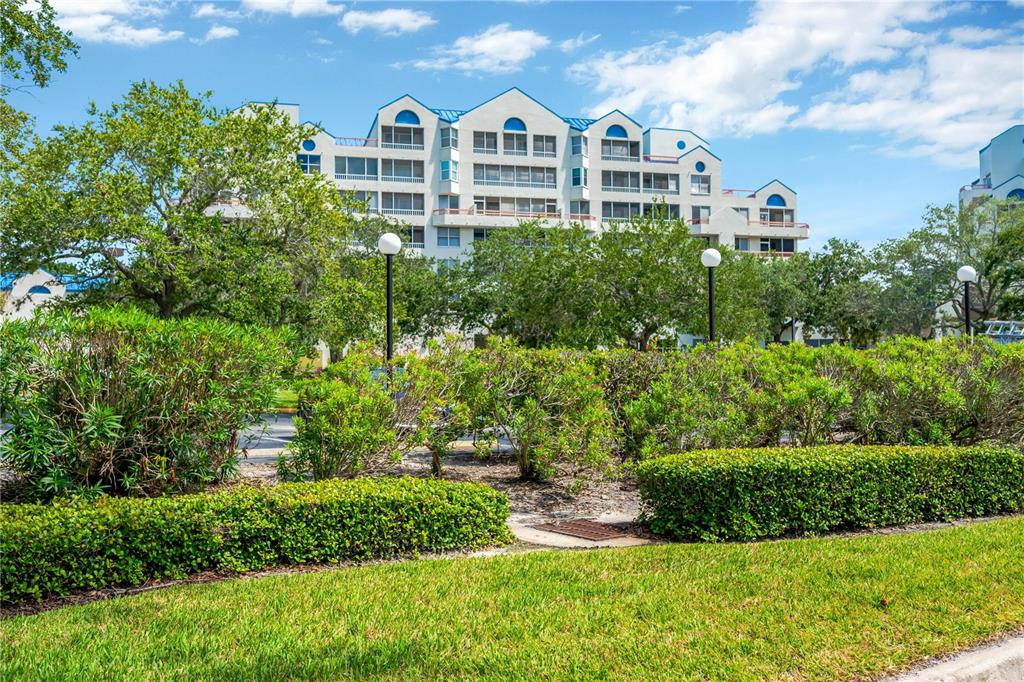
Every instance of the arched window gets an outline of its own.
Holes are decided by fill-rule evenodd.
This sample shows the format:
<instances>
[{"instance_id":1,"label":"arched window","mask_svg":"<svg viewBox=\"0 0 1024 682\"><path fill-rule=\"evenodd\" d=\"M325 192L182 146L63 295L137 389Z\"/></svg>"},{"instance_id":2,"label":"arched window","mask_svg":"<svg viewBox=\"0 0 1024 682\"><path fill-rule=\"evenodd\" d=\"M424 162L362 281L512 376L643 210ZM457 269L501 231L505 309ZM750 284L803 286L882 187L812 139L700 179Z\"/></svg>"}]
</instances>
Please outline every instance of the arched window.
<instances>
[{"instance_id":1,"label":"arched window","mask_svg":"<svg viewBox=\"0 0 1024 682\"><path fill-rule=\"evenodd\" d=\"M520 118L512 117L505 121L503 128L504 131L519 132L526 132L527 130L525 123Z\"/></svg>"},{"instance_id":2,"label":"arched window","mask_svg":"<svg viewBox=\"0 0 1024 682\"><path fill-rule=\"evenodd\" d=\"M766 203L767 206L782 207L786 207L786 201L780 194L774 194L769 196Z\"/></svg>"},{"instance_id":3,"label":"arched window","mask_svg":"<svg viewBox=\"0 0 1024 682\"><path fill-rule=\"evenodd\" d=\"M615 124L606 129L606 137L611 138L627 138L628 136L623 126Z\"/></svg>"},{"instance_id":4,"label":"arched window","mask_svg":"<svg viewBox=\"0 0 1024 682\"><path fill-rule=\"evenodd\" d=\"M1009 192L1006 197L1008 200L1019 201L1024 201L1024 189L1016 189Z\"/></svg>"},{"instance_id":5,"label":"arched window","mask_svg":"<svg viewBox=\"0 0 1024 682\"><path fill-rule=\"evenodd\" d=\"M420 119L415 112L408 110L403 110L397 114L395 120L396 124L413 125L420 125Z\"/></svg>"},{"instance_id":6,"label":"arched window","mask_svg":"<svg viewBox=\"0 0 1024 682\"><path fill-rule=\"evenodd\" d=\"M50 295L51 293L50 289L44 286L40 285L35 286L31 287L28 293L32 295Z\"/></svg>"}]
</instances>

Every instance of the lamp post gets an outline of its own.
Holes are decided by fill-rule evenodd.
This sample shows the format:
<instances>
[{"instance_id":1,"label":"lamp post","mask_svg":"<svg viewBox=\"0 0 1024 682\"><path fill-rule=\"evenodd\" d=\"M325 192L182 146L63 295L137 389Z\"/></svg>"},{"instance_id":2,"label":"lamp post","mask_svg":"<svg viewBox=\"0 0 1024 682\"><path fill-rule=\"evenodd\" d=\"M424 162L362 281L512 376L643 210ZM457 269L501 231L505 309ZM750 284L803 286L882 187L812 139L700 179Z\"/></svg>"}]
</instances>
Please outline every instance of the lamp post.
<instances>
[{"instance_id":1,"label":"lamp post","mask_svg":"<svg viewBox=\"0 0 1024 682\"><path fill-rule=\"evenodd\" d=\"M709 342L714 343L716 338L715 329L714 283L714 269L721 264L721 255L719 251L713 248L708 248L701 253L701 263L708 269L708 284L709 288L708 295L709 335Z\"/></svg>"},{"instance_id":2,"label":"lamp post","mask_svg":"<svg viewBox=\"0 0 1024 682\"><path fill-rule=\"evenodd\" d=\"M379 239L377 245L379 252L385 256L386 260L386 357L389 373L393 354L393 256L399 253L401 249L401 239L395 233L383 233Z\"/></svg>"},{"instance_id":3,"label":"lamp post","mask_svg":"<svg viewBox=\"0 0 1024 682\"><path fill-rule=\"evenodd\" d=\"M957 279L964 284L964 313L965 335L971 337L970 310L970 305L969 286L971 282L977 282L978 278L977 272L973 267L964 265L957 270Z\"/></svg>"}]
</instances>

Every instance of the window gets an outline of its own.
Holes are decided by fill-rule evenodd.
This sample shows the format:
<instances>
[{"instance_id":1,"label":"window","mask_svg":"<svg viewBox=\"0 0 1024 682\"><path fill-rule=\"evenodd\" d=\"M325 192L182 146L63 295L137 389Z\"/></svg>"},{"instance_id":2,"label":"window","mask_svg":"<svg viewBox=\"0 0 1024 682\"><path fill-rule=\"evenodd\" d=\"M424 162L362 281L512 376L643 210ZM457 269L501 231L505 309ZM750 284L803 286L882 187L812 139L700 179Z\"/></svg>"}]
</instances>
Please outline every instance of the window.
<instances>
[{"instance_id":1,"label":"window","mask_svg":"<svg viewBox=\"0 0 1024 682\"><path fill-rule=\"evenodd\" d=\"M30 288L27 294L34 295L50 295L51 293L50 289L45 286L37 285Z\"/></svg>"},{"instance_id":2,"label":"window","mask_svg":"<svg viewBox=\"0 0 1024 682\"><path fill-rule=\"evenodd\" d=\"M554 214L558 213L557 203L556 199L502 197L484 196L474 196L475 211L491 214L508 215L519 215Z\"/></svg>"},{"instance_id":3,"label":"window","mask_svg":"<svg viewBox=\"0 0 1024 682\"><path fill-rule=\"evenodd\" d=\"M438 198L438 209L455 210L459 209L459 195L453 195L441 194Z\"/></svg>"},{"instance_id":4,"label":"window","mask_svg":"<svg viewBox=\"0 0 1024 682\"><path fill-rule=\"evenodd\" d=\"M571 171L571 182L573 187L588 187L588 169L584 168L573 168Z\"/></svg>"},{"instance_id":5,"label":"window","mask_svg":"<svg viewBox=\"0 0 1024 682\"><path fill-rule=\"evenodd\" d=\"M303 150L307 152L311 152L315 150L316 146L315 141L311 140L304 140L301 145Z\"/></svg>"},{"instance_id":6,"label":"window","mask_svg":"<svg viewBox=\"0 0 1024 682\"><path fill-rule=\"evenodd\" d=\"M767 206L776 207L785 207L786 203L785 199L779 194L773 194L768 197L766 204Z\"/></svg>"},{"instance_id":7,"label":"window","mask_svg":"<svg viewBox=\"0 0 1024 682\"><path fill-rule=\"evenodd\" d=\"M585 200L579 201L570 201L570 212L572 216L581 217L585 216L589 217L590 211L590 202Z\"/></svg>"},{"instance_id":8,"label":"window","mask_svg":"<svg viewBox=\"0 0 1024 682\"><path fill-rule=\"evenodd\" d=\"M749 221L749 209L740 207L733 207L733 210L741 216L744 220Z\"/></svg>"},{"instance_id":9,"label":"window","mask_svg":"<svg viewBox=\"0 0 1024 682\"><path fill-rule=\"evenodd\" d=\"M474 153L487 154L497 154L497 133L493 132L488 132L474 131L473 136L473 149Z\"/></svg>"},{"instance_id":10,"label":"window","mask_svg":"<svg viewBox=\"0 0 1024 682\"><path fill-rule=\"evenodd\" d=\"M473 171L474 184L510 187L533 187L553 189L557 188L555 168L501 165L495 164L474 164Z\"/></svg>"},{"instance_id":11,"label":"window","mask_svg":"<svg viewBox=\"0 0 1024 682\"><path fill-rule=\"evenodd\" d=\"M343 207L350 212L363 212L364 210L371 213L376 213L378 210L377 193L372 191L360 191L340 190L339 194L341 198Z\"/></svg>"},{"instance_id":12,"label":"window","mask_svg":"<svg viewBox=\"0 0 1024 682\"><path fill-rule=\"evenodd\" d=\"M793 225L795 218L793 209L762 208L760 211L760 222L773 225L786 227Z\"/></svg>"},{"instance_id":13,"label":"window","mask_svg":"<svg viewBox=\"0 0 1024 682\"><path fill-rule=\"evenodd\" d=\"M415 112L408 110L403 110L396 115L395 122L401 124L413 125L415 126L420 124L420 120L418 116Z\"/></svg>"},{"instance_id":14,"label":"window","mask_svg":"<svg viewBox=\"0 0 1024 682\"><path fill-rule=\"evenodd\" d=\"M297 157L298 162L303 173L309 174L320 172L320 160L321 158L319 154L298 154Z\"/></svg>"},{"instance_id":15,"label":"window","mask_svg":"<svg viewBox=\"0 0 1024 682\"><path fill-rule=\"evenodd\" d=\"M765 253L771 252L786 253L791 253L795 252L795 240L783 238L760 238L760 252Z\"/></svg>"},{"instance_id":16,"label":"window","mask_svg":"<svg viewBox=\"0 0 1024 682\"><path fill-rule=\"evenodd\" d=\"M424 148L423 141L423 129L410 127L398 126L382 126L382 141L381 146L386 148L407 149L421 150Z\"/></svg>"},{"instance_id":17,"label":"window","mask_svg":"<svg viewBox=\"0 0 1024 682\"><path fill-rule=\"evenodd\" d=\"M424 227L420 226L410 226L408 234L409 237L410 247L415 248L424 248L425 244Z\"/></svg>"},{"instance_id":18,"label":"window","mask_svg":"<svg viewBox=\"0 0 1024 682\"><path fill-rule=\"evenodd\" d=\"M581 135L579 136L573 136L571 139L571 154L576 155L587 156L588 147L587 146L587 138Z\"/></svg>"},{"instance_id":19,"label":"window","mask_svg":"<svg viewBox=\"0 0 1024 682\"><path fill-rule=\"evenodd\" d=\"M627 133L623 126L615 124L606 129L606 137L613 138L627 138Z\"/></svg>"},{"instance_id":20,"label":"window","mask_svg":"<svg viewBox=\"0 0 1024 682\"><path fill-rule=\"evenodd\" d=\"M710 186L711 180L710 175L692 174L691 177L691 194L710 194L711 190Z\"/></svg>"},{"instance_id":21,"label":"window","mask_svg":"<svg viewBox=\"0 0 1024 682\"><path fill-rule=\"evenodd\" d=\"M505 132L503 135L503 151L504 155L527 156L527 135L524 133L513 133Z\"/></svg>"},{"instance_id":22,"label":"window","mask_svg":"<svg viewBox=\"0 0 1024 682\"><path fill-rule=\"evenodd\" d=\"M382 205L381 212L390 215L424 215L424 194L401 193L385 192L382 195Z\"/></svg>"},{"instance_id":23,"label":"window","mask_svg":"<svg viewBox=\"0 0 1024 682\"><path fill-rule=\"evenodd\" d=\"M674 174L654 173L643 173L643 190L645 193L658 194L679 194L679 176Z\"/></svg>"},{"instance_id":24,"label":"window","mask_svg":"<svg viewBox=\"0 0 1024 682\"><path fill-rule=\"evenodd\" d=\"M335 179L340 180L377 180L378 159L372 158L345 157L335 157Z\"/></svg>"},{"instance_id":25,"label":"window","mask_svg":"<svg viewBox=\"0 0 1024 682\"><path fill-rule=\"evenodd\" d=\"M454 161L440 161L440 173L442 181L458 181L458 162Z\"/></svg>"},{"instance_id":26,"label":"window","mask_svg":"<svg viewBox=\"0 0 1024 682\"><path fill-rule=\"evenodd\" d=\"M382 180L394 182L424 182L424 166L422 161L402 159L384 159L382 162Z\"/></svg>"},{"instance_id":27,"label":"window","mask_svg":"<svg viewBox=\"0 0 1024 682\"><path fill-rule=\"evenodd\" d=\"M670 219L678 219L680 216L680 208L678 204L656 203L645 203L642 208L644 216L653 216L662 217Z\"/></svg>"},{"instance_id":28,"label":"window","mask_svg":"<svg viewBox=\"0 0 1024 682\"><path fill-rule=\"evenodd\" d=\"M440 274L445 274L457 267L458 261L454 258L445 258L437 260L437 272Z\"/></svg>"},{"instance_id":29,"label":"window","mask_svg":"<svg viewBox=\"0 0 1024 682\"><path fill-rule=\"evenodd\" d=\"M440 132L441 148L447 148L458 149L458 129L452 128L441 128Z\"/></svg>"},{"instance_id":30,"label":"window","mask_svg":"<svg viewBox=\"0 0 1024 682\"><path fill-rule=\"evenodd\" d=\"M603 160L622 161L639 161L639 142L631 142L627 140L611 139L603 139L601 152Z\"/></svg>"},{"instance_id":31,"label":"window","mask_svg":"<svg viewBox=\"0 0 1024 682\"><path fill-rule=\"evenodd\" d=\"M640 192L640 174L636 172L614 171L602 171L602 189L609 191L634 192Z\"/></svg>"},{"instance_id":32,"label":"window","mask_svg":"<svg viewBox=\"0 0 1024 682\"><path fill-rule=\"evenodd\" d=\"M538 157L545 157L552 158L556 157L556 137L545 135L534 135L533 139L534 143L534 155Z\"/></svg>"},{"instance_id":33,"label":"window","mask_svg":"<svg viewBox=\"0 0 1024 682\"><path fill-rule=\"evenodd\" d=\"M460 232L460 228L452 227L436 227L437 237L437 246L442 247L458 247L461 245Z\"/></svg>"},{"instance_id":34,"label":"window","mask_svg":"<svg viewBox=\"0 0 1024 682\"><path fill-rule=\"evenodd\" d=\"M736 250L741 251L749 251L749 239L744 237L736 237L734 242Z\"/></svg>"},{"instance_id":35,"label":"window","mask_svg":"<svg viewBox=\"0 0 1024 682\"><path fill-rule=\"evenodd\" d=\"M487 240L488 236L488 230L484 228L474 228L473 233L473 240L474 242Z\"/></svg>"},{"instance_id":36,"label":"window","mask_svg":"<svg viewBox=\"0 0 1024 682\"><path fill-rule=\"evenodd\" d=\"M710 207L706 206L695 206L697 205L691 207L691 222L697 224L706 224L710 222Z\"/></svg>"},{"instance_id":37,"label":"window","mask_svg":"<svg viewBox=\"0 0 1024 682\"><path fill-rule=\"evenodd\" d=\"M642 206L638 203L616 202L602 202L602 217L607 220L625 220L630 218L631 216L640 215Z\"/></svg>"}]
</instances>

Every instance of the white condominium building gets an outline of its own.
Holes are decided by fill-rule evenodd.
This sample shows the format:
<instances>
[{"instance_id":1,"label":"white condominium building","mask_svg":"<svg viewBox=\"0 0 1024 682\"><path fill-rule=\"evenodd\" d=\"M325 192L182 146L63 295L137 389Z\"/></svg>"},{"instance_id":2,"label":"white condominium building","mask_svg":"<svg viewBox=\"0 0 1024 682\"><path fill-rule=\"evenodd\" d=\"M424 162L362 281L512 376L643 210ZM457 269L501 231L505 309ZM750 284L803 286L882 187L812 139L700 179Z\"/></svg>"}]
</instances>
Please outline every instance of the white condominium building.
<instances>
[{"instance_id":1,"label":"white condominium building","mask_svg":"<svg viewBox=\"0 0 1024 682\"><path fill-rule=\"evenodd\" d=\"M979 177L970 184L962 186L959 193L960 206L966 207L978 201L993 198L999 200L1014 199L1024 201L1024 124L1018 124L1007 129L991 140L988 145L979 150Z\"/></svg>"},{"instance_id":2,"label":"white condominium building","mask_svg":"<svg viewBox=\"0 0 1024 682\"><path fill-rule=\"evenodd\" d=\"M366 138L337 137L323 130L303 143L297 159L306 172L327 173L341 191L352 192L377 212L397 218L407 226L411 245L440 260L461 257L474 241L485 239L489 230L512 226L526 219L540 219L554 225L575 221L596 232L615 221L650 212L663 205L669 216L686 219L693 234L746 251L787 254L798 251L797 243L808 236L808 225L796 221L796 193L776 179L753 191L723 187L722 160L711 151L709 143L692 131L644 127L617 109L598 119L562 117L515 87L467 111L430 108L407 94L378 109ZM300 121L298 105L280 105L296 124Z\"/></svg>"}]
</instances>

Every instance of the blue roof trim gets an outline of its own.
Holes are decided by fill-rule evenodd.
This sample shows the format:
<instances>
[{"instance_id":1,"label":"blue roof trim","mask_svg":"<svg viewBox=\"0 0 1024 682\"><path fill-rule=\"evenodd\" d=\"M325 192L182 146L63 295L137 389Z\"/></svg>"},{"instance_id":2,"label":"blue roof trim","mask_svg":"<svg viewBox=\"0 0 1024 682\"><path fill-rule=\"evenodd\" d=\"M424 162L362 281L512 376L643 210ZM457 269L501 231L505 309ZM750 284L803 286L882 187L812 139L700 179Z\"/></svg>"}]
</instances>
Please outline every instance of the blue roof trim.
<instances>
[{"instance_id":1,"label":"blue roof trim","mask_svg":"<svg viewBox=\"0 0 1024 682\"><path fill-rule=\"evenodd\" d=\"M1024 178L1024 175L1016 174L998 185L994 187L989 190L990 192L995 190L1001 187L1018 178Z\"/></svg>"},{"instance_id":2,"label":"blue roof trim","mask_svg":"<svg viewBox=\"0 0 1024 682\"><path fill-rule=\"evenodd\" d=\"M759 188L755 190L755 194L768 187L774 183L777 183L794 194L795 195L798 193L784 183L777 179L773 179L773 180Z\"/></svg>"},{"instance_id":3,"label":"blue roof trim","mask_svg":"<svg viewBox=\"0 0 1024 682\"><path fill-rule=\"evenodd\" d=\"M378 108L378 112L383 109L407 97L428 111L434 113L432 109L421 102L410 94L407 93L389 102Z\"/></svg>"},{"instance_id":4,"label":"blue roof trim","mask_svg":"<svg viewBox=\"0 0 1024 682\"><path fill-rule=\"evenodd\" d=\"M651 127L644 131L645 134L653 130L662 130L674 132L681 132L688 133L692 135L700 140L706 144L710 144L711 143L698 134L691 130L687 129L678 129L662 127Z\"/></svg>"},{"instance_id":5,"label":"blue roof trim","mask_svg":"<svg viewBox=\"0 0 1024 682\"><path fill-rule=\"evenodd\" d=\"M584 131L597 121L597 119L593 119L577 117L562 117L562 120L568 124L573 130Z\"/></svg>"},{"instance_id":6,"label":"blue roof trim","mask_svg":"<svg viewBox=\"0 0 1024 682\"><path fill-rule=\"evenodd\" d=\"M697 145L690 150L681 155L677 157L677 160L697 151L702 150L719 161L720 161L721 163L722 159L708 149L702 145Z\"/></svg>"},{"instance_id":7,"label":"blue roof trim","mask_svg":"<svg viewBox=\"0 0 1024 682\"><path fill-rule=\"evenodd\" d=\"M303 126L308 126L312 127L321 132L333 138L335 136L327 130L319 123L311 121L306 121L299 124Z\"/></svg>"},{"instance_id":8,"label":"blue roof trim","mask_svg":"<svg viewBox=\"0 0 1024 682\"><path fill-rule=\"evenodd\" d=\"M435 108L430 110L437 115L439 119L448 123L455 123L466 111L462 110L444 109Z\"/></svg>"},{"instance_id":9,"label":"blue roof trim","mask_svg":"<svg viewBox=\"0 0 1024 682\"><path fill-rule=\"evenodd\" d=\"M25 275L27 273L0 273L0 291L7 291L13 289L13 283Z\"/></svg>"},{"instance_id":10,"label":"blue roof trim","mask_svg":"<svg viewBox=\"0 0 1024 682\"><path fill-rule=\"evenodd\" d=\"M517 86L513 86L481 103L463 112L463 115L467 114L487 104L496 99L514 91L523 95L550 113L558 119L563 120L561 116L556 113L548 107L518 87Z\"/></svg>"},{"instance_id":11,"label":"blue roof trim","mask_svg":"<svg viewBox=\"0 0 1024 682\"><path fill-rule=\"evenodd\" d=\"M613 114L618 113L643 130L643 126L631 117L618 109L613 109L613 110L605 114L594 121L595 123L599 121L603 120Z\"/></svg>"}]
</instances>

